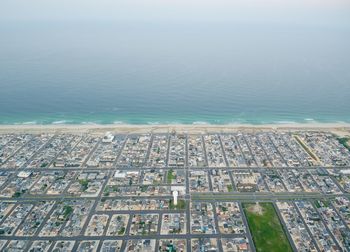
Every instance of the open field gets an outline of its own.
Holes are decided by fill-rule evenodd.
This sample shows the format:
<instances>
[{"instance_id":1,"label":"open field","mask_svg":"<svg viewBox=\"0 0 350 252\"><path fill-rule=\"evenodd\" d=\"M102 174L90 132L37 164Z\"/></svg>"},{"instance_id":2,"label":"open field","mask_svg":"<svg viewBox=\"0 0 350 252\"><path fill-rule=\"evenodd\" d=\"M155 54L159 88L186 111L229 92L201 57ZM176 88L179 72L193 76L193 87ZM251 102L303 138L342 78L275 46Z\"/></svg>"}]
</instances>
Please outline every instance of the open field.
<instances>
[{"instance_id":1,"label":"open field","mask_svg":"<svg viewBox=\"0 0 350 252\"><path fill-rule=\"evenodd\" d=\"M247 219L256 249L259 252L287 252L292 250L285 234L283 231L282 227L274 208L271 203L262 203L258 204L252 203L244 203L243 206Z\"/></svg>"}]
</instances>

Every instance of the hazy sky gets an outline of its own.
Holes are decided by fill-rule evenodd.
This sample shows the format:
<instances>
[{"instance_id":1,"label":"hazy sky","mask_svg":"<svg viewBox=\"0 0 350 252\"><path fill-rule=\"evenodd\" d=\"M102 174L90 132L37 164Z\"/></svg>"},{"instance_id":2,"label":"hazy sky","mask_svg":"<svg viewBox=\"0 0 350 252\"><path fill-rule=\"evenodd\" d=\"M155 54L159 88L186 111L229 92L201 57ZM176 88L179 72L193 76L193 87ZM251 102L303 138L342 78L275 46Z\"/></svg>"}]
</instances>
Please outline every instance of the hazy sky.
<instances>
[{"instance_id":1,"label":"hazy sky","mask_svg":"<svg viewBox=\"0 0 350 252\"><path fill-rule=\"evenodd\" d=\"M146 1L138 0L32 0L2 0L0 3L0 21L2 24L11 20L88 20L92 21L105 20L128 20L156 22L232 22L255 23L270 23L316 25L336 25L348 27L350 22L350 0L344 0L236 0L150 0Z\"/></svg>"}]
</instances>

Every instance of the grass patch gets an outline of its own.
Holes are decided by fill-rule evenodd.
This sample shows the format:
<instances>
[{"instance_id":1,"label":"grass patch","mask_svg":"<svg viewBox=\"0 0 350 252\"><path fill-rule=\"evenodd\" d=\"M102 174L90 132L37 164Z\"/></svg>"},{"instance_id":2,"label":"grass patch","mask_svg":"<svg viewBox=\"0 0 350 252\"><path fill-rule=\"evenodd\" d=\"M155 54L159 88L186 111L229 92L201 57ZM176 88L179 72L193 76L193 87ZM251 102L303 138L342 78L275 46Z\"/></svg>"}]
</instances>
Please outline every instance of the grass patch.
<instances>
[{"instance_id":1,"label":"grass patch","mask_svg":"<svg viewBox=\"0 0 350 252\"><path fill-rule=\"evenodd\" d=\"M173 170L171 168L167 173L167 183L170 184L172 183L172 180L176 179L176 175L173 174Z\"/></svg>"},{"instance_id":2,"label":"grass patch","mask_svg":"<svg viewBox=\"0 0 350 252\"><path fill-rule=\"evenodd\" d=\"M169 209L174 210L182 210L186 208L186 204L185 200L181 199L180 200L179 198L177 203L179 203L175 206L173 203L173 200L170 200L169 203Z\"/></svg>"},{"instance_id":3,"label":"grass patch","mask_svg":"<svg viewBox=\"0 0 350 252\"><path fill-rule=\"evenodd\" d=\"M125 227L120 227L122 228L118 231L118 235L123 235L125 232Z\"/></svg>"},{"instance_id":4,"label":"grass patch","mask_svg":"<svg viewBox=\"0 0 350 252\"><path fill-rule=\"evenodd\" d=\"M256 211L254 207L256 203L244 203L243 208L247 218L249 226L257 252L292 252L292 249L284 232L281 224L273 206L272 203L260 203L260 211Z\"/></svg>"},{"instance_id":5,"label":"grass patch","mask_svg":"<svg viewBox=\"0 0 350 252\"><path fill-rule=\"evenodd\" d=\"M315 203L316 208L327 207L329 206L329 202L325 200L316 200Z\"/></svg>"},{"instance_id":6,"label":"grass patch","mask_svg":"<svg viewBox=\"0 0 350 252\"><path fill-rule=\"evenodd\" d=\"M108 187L107 186L104 190L103 195L107 197L108 196L110 195L110 192Z\"/></svg>"},{"instance_id":7,"label":"grass patch","mask_svg":"<svg viewBox=\"0 0 350 252\"><path fill-rule=\"evenodd\" d=\"M70 206L69 205L65 205L63 208L63 215L65 220L69 220L68 219L71 213L73 213L74 209Z\"/></svg>"},{"instance_id":8,"label":"grass patch","mask_svg":"<svg viewBox=\"0 0 350 252\"><path fill-rule=\"evenodd\" d=\"M83 191L86 191L88 187L89 182L90 181L86 179L82 179L80 180L79 181L79 182Z\"/></svg>"},{"instance_id":9,"label":"grass patch","mask_svg":"<svg viewBox=\"0 0 350 252\"><path fill-rule=\"evenodd\" d=\"M315 201L315 204L316 208L321 208L320 202L318 201L319 200Z\"/></svg>"},{"instance_id":10,"label":"grass patch","mask_svg":"<svg viewBox=\"0 0 350 252\"><path fill-rule=\"evenodd\" d=\"M146 192L148 188L148 186L146 185L141 185L140 188L141 193L142 192Z\"/></svg>"},{"instance_id":11,"label":"grass patch","mask_svg":"<svg viewBox=\"0 0 350 252\"><path fill-rule=\"evenodd\" d=\"M315 161L319 162L319 160L317 156L310 150L308 146L306 146L306 144L299 138L300 137L295 135L294 137L297 141L303 148Z\"/></svg>"},{"instance_id":12,"label":"grass patch","mask_svg":"<svg viewBox=\"0 0 350 252\"><path fill-rule=\"evenodd\" d=\"M349 144L350 138L348 137L344 137L340 138L337 138L337 139L339 142L341 144L346 148L349 150L350 150L350 146Z\"/></svg>"}]
</instances>

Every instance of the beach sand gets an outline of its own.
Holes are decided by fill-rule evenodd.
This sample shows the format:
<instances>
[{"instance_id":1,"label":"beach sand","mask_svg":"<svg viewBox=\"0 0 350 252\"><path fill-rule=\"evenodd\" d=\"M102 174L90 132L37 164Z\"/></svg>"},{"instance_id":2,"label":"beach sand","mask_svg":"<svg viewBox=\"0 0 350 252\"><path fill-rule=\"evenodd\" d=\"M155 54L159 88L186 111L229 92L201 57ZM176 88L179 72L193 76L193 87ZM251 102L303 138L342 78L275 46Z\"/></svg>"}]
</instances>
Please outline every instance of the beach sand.
<instances>
[{"instance_id":1,"label":"beach sand","mask_svg":"<svg viewBox=\"0 0 350 252\"><path fill-rule=\"evenodd\" d=\"M292 124L270 124L260 125L238 124L216 125L205 124L197 125L174 124L164 125L142 125L120 124L110 124L102 125L98 124L78 125L65 124L57 125L0 125L0 133L31 133L50 132L73 133L79 133L102 134L108 131L121 134L133 134L156 133L166 133L175 131L181 133L197 134L210 133L214 133L242 131L269 131L273 130L280 131L296 131L305 130L310 131L314 130L329 131L340 136L350 136L350 124L344 123L310 123L300 124L294 123Z\"/></svg>"}]
</instances>

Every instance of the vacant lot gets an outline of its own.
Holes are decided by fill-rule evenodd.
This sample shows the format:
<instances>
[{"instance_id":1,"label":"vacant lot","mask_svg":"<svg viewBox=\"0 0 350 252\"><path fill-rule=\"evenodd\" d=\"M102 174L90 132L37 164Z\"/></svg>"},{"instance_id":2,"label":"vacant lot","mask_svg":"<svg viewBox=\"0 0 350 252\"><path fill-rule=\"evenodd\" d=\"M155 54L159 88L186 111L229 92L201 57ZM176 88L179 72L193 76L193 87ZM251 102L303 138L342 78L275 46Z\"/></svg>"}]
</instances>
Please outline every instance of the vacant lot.
<instances>
[{"instance_id":1,"label":"vacant lot","mask_svg":"<svg viewBox=\"0 0 350 252\"><path fill-rule=\"evenodd\" d=\"M251 231L256 249L259 252L291 252L292 250L285 234L283 231L282 227L274 208L271 203L262 203L258 204L252 203L243 204L244 211L247 217L248 222L250 231Z\"/></svg>"}]
</instances>

